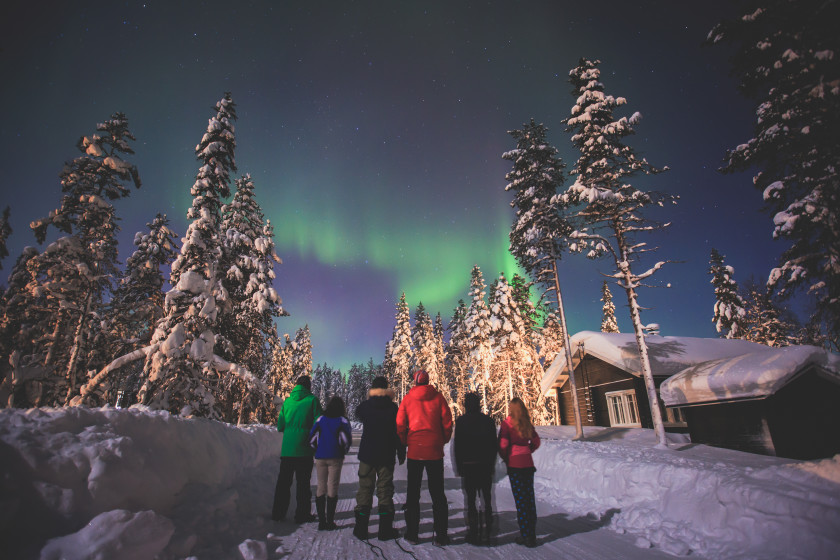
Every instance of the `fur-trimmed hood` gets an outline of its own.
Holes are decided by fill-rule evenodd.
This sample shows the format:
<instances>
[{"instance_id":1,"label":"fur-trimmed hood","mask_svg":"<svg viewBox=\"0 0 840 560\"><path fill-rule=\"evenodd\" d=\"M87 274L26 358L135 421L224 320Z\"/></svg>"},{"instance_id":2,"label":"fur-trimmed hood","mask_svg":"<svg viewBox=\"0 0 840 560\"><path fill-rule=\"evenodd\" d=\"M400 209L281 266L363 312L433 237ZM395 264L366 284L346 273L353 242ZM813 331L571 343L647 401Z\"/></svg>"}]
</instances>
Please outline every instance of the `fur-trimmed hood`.
<instances>
[{"instance_id":1,"label":"fur-trimmed hood","mask_svg":"<svg viewBox=\"0 0 840 560\"><path fill-rule=\"evenodd\" d=\"M388 397L392 400L396 399L395 398L395 391L391 388L373 388L369 390L369 397Z\"/></svg>"}]
</instances>

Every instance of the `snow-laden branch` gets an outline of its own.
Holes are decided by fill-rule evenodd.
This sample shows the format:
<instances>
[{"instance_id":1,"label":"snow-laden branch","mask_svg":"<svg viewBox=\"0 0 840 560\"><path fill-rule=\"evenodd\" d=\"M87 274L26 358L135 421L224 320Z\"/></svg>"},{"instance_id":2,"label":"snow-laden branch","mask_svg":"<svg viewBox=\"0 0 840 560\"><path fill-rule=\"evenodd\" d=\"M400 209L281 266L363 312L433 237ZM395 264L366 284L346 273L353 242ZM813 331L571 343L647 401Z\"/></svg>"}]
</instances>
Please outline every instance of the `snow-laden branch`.
<instances>
[{"instance_id":1,"label":"snow-laden branch","mask_svg":"<svg viewBox=\"0 0 840 560\"><path fill-rule=\"evenodd\" d=\"M80 393L70 401L70 406L78 406L83 405L87 397L115 370L120 368L129 363L148 356L159 348L160 343L156 343L139 349L119 357L107 365L93 377L80 389Z\"/></svg>"}]
</instances>

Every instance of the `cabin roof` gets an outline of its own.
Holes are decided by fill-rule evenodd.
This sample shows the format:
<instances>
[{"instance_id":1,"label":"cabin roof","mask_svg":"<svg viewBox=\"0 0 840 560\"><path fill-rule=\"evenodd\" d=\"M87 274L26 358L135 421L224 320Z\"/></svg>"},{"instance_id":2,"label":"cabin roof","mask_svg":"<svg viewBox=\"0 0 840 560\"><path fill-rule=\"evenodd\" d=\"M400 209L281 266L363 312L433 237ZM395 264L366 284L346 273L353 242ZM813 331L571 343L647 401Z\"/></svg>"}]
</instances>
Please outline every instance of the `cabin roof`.
<instances>
[{"instance_id":1,"label":"cabin roof","mask_svg":"<svg viewBox=\"0 0 840 560\"><path fill-rule=\"evenodd\" d=\"M758 356L767 351L774 352L782 350L743 340L645 335L653 375L657 377L669 377L694 367L712 361L724 361L751 354ZM606 333L594 331L581 331L570 338L574 368L579 362L579 345L582 344L585 355L595 357L637 377L642 375L639 355L634 333ZM541 381L541 389L545 395L552 387L561 386L568 378L565 353L560 353L546 371ZM702 385L700 368L692 376L682 378L690 381L691 386ZM689 386L673 385L674 389L687 394ZM826 355L824 350L814 347L795 347L808 348Z\"/></svg>"}]
</instances>

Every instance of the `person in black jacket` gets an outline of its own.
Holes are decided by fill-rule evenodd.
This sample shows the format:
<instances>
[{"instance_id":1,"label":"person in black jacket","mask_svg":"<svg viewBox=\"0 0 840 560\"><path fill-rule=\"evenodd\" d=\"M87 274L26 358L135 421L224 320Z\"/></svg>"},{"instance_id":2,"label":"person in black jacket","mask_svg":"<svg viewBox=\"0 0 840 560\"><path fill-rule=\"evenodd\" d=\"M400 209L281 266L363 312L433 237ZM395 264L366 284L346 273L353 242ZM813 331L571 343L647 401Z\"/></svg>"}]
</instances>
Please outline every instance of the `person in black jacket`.
<instances>
[{"instance_id":1,"label":"person in black jacket","mask_svg":"<svg viewBox=\"0 0 840 560\"><path fill-rule=\"evenodd\" d=\"M489 541L492 522L491 489L496 457L497 444L495 422L487 415L482 413L480 397L475 393L467 393L464 398L465 413L456 419L453 451L456 474L462 477L462 486L466 494L467 504L467 542L474 544L485 543ZM483 506L483 515L479 515L476 506L476 493L481 494Z\"/></svg>"},{"instance_id":2,"label":"person in black jacket","mask_svg":"<svg viewBox=\"0 0 840 560\"><path fill-rule=\"evenodd\" d=\"M354 535L361 540L368 539L368 524L373 502L373 493L375 488L378 501L379 527L378 540L386 540L398 538L399 534L393 527L395 509L393 501L394 487L393 479L396 455L402 465L405 460L405 448L398 436L396 426L397 406L393 401L395 395L393 390L388 388L388 380L381 376L373 379L368 399L359 405L356 410L356 418L364 424L358 452L359 466L359 486L356 497Z\"/></svg>"}]
</instances>

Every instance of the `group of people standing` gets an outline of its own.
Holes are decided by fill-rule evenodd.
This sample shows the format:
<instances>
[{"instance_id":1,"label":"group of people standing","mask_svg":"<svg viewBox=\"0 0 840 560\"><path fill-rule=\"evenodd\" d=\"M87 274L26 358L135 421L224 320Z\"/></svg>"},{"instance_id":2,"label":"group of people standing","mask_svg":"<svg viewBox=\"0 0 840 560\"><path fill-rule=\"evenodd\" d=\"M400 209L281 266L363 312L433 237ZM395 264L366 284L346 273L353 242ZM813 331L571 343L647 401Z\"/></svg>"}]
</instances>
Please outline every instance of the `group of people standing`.
<instances>
[{"instance_id":1,"label":"group of people standing","mask_svg":"<svg viewBox=\"0 0 840 560\"><path fill-rule=\"evenodd\" d=\"M444 490L444 447L453 436L453 418L445 397L430 384L428 374L421 370L414 373L414 385L398 405L385 377L376 377L372 382L368 399L358 406L355 417L364 425L358 452L359 466L356 498L354 536L367 541L374 492L377 498L378 538L383 541L400 537L394 526L394 471L397 461L401 465L407 460L407 488L404 509L406 541L419 544L420 490L424 470L432 500L433 542L442 546L450 543L448 532L448 507ZM497 452L506 465L516 507L520 533L515 542L530 547L536 546L536 504L534 492L534 463L531 454L540 446L540 439L521 400L515 397L509 404L509 416L502 422L497 435L495 422L481 411L481 399L476 393L468 393L464 399L464 413L454 422L453 463L457 475L461 477L467 503L467 541L472 544L488 544L494 528L491 493ZM311 392L311 378L302 375L281 408L277 423L278 431L283 432L280 469L275 490L272 518L277 521L284 519L289 506L293 478L297 480L295 523L318 521L320 530L334 529L339 481L344 458L352 443L352 434L342 398L333 396L324 410ZM317 471L316 516L312 515L310 481L313 465ZM475 503L480 496L481 511Z\"/></svg>"}]
</instances>

